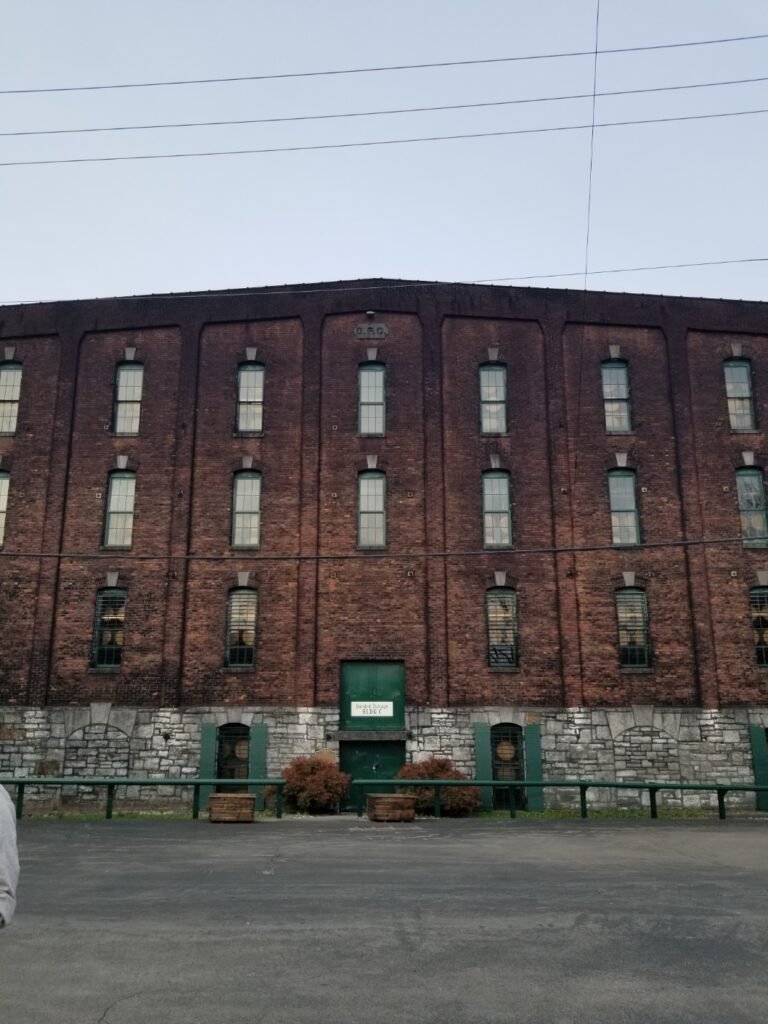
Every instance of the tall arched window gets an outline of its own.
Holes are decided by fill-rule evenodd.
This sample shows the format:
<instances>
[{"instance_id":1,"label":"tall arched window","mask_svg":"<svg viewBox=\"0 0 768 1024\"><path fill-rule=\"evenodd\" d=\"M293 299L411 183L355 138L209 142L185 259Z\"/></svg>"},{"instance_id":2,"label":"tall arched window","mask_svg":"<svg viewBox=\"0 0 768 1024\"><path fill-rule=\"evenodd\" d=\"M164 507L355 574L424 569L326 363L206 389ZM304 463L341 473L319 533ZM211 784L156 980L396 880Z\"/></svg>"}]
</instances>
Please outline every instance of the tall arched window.
<instances>
[{"instance_id":1,"label":"tall arched window","mask_svg":"<svg viewBox=\"0 0 768 1024\"><path fill-rule=\"evenodd\" d=\"M745 546L756 547L768 547L768 520L763 473L761 469L751 467L737 470L736 475L738 502L743 542Z\"/></svg>"},{"instance_id":2,"label":"tall arched window","mask_svg":"<svg viewBox=\"0 0 768 1024\"><path fill-rule=\"evenodd\" d=\"M359 434L369 436L381 436L385 434L385 368L382 363L363 363L359 368L359 397L358 414Z\"/></svg>"},{"instance_id":3,"label":"tall arched window","mask_svg":"<svg viewBox=\"0 0 768 1024\"><path fill-rule=\"evenodd\" d=\"M104 547L130 548L132 542L136 479L135 472L119 470L109 473L104 532Z\"/></svg>"},{"instance_id":4,"label":"tall arched window","mask_svg":"<svg viewBox=\"0 0 768 1024\"><path fill-rule=\"evenodd\" d=\"M480 367L479 372L480 394L481 434L502 434L507 432L507 375L506 366L499 364L487 364Z\"/></svg>"},{"instance_id":5,"label":"tall arched window","mask_svg":"<svg viewBox=\"0 0 768 1024\"><path fill-rule=\"evenodd\" d=\"M755 587L750 592L750 605L756 663L763 668L768 667L768 587Z\"/></svg>"},{"instance_id":6,"label":"tall arched window","mask_svg":"<svg viewBox=\"0 0 768 1024\"><path fill-rule=\"evenodd\" d=\"M241 471L234 474L233 493L232 546L257 548L260 543L260 511L261 489L261 473L254 471Z\"/></svg>"},{"instance_id":7,"label":"tall arched window","mask_svg":"<svg viewBox=\"0 0 768 1024\"><path fill-rule=\"evenodd\" d=\"M724 362L724 375L730 427L733 432L753 431L756 427L752 382L751 365L749 360L741 359L731 359Z\"/></svg>"},{"instance_id":8,"label":"tall arched window","mask_svg":"<svg viewBox=\"0 0 768 1024\"><path fill-rule=\"evenodd\" d=\"M91 664L96 668L117 668L122 664L124 645L124 628L127 593L124 589L104 588L97 593Z\"/></svg>"},{"instance_id":9,"label":"tall arched window","mask_svg":"<svg viewBox=\"0 0 768 1024\"><path fill-rule=\"evenodd\" d=\"M625 668L648 668L651 663L651 652L646 594L640 588L626 587L616 591L616 604L619 644L619 658L621 666Z\"/></svg>"},{"instance_id":10,"label":"tall arched window","mask_svg":"<svg viewBox=\"0 0 768 1024\"><path fill-rule=\"evenodd\" d=\"M22 367L20 363L12 362L0 363L0 434L10 435L15 434L17 427L18 414L22 376Z\"/></svg>"},{"instance_id":11,"label":"tall arched window","mask_svg":"<svg viewBox=\"0 0 768 1024\"><path fill-rule=\"evenodd\" d=\"M226 664L231 667L250 667L254 665L255 658L257 610L257 591L251 588L238 588L230 591L228 596Z\"/></svg>"},{"instance_id":12,"label":"tall arched window","mask_svg":"<svg viewBox=\"0 0 768 1024\"><path fill-rule=\"evenodd\" d=\"M627 361L622 360L611 360L601 363L602 389L606 430L609 433L626 433L632 431L628 367Z\"/></svg>"},{"instance_id":13,"label":"tall arched window","mask_svg":"<svg viewBox=\"0 0 768 1024\"><path fill-rule=\"evenodd\" d=\"M512 543L512 518L510 476L508 472L494 470L483 472L483 535L485 547L510 547Z\"/></svg>"},{"instance_id":14,"label":"tall arched window","mask_svg":"<svg viewBox=\"0 0 768 1024\"><path fill-rule=\"evenodd\" d=\"M9 482L10 478L7 472L2 471L0 474L0 548L4 543L8 499L9 491Z\"/></svg>"},{"instance_id":15,"label":"tall arched window","mask_svg":"<svg viewBox=\"0 0 768 1024\"><path fill-rule=\"evenodd\" d=\"M117 365L115 378L112 423L113 433L121 435L135 435L139 433L143 385L144 367L141 363L129 362L124 362Z\"/></svg>"},{"instance_id":16,"label":"tall arched window","mask_svg":"<svg viewBox=\"0 0 768 1024\"><path fill-rule=\"evenodd\" d=\"M386 546L386 478L384 473L379 471L367 471L359 474L358 479L358 546L365 548L382 548Z\"/></svg>"},{"instance_id":17,"label":"tall arched window","mask_svg":"<svg viewBox=\"0 0 768 1024\"><path fill-rule=\"evenodd\" d=\"M519 663L519 643L516 593L512 588L491 588L486 593L487 639L488 665L493 668L512 669L517 668Z\"/></svg>"},{"instance_id":18,"label":"tall arched window","mask_svg":"<svg viewBox=\"0 0 768 1024\"><path fill-rule=\"evenodd\" d=\"M612 535L612 544L617 545L636 545L640 543L640 526L636 495L636 478L634 470L624 469L609 470L608 477Z\"/></svg>"},{"instance_id":19,"label":"tall arched window","mask_svg":"<svg viewBox=\"0 0 768 1024\"><path fill-rule=\"evenodd\" d=\"M263 365L255 362L241 363L238 371L237 400L237 432L244 434L260 434L263 429L264 384L265 370Z\"/></svg>"}]
</instances>

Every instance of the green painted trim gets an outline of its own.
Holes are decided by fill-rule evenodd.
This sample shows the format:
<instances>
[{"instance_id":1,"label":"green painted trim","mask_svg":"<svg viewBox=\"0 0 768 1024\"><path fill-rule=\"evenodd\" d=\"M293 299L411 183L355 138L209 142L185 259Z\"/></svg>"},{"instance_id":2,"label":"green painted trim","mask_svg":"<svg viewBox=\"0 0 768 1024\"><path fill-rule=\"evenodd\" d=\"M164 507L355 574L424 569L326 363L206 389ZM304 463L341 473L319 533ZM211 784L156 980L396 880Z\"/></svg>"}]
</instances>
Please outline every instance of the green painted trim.
<instances>
[{"instance_id":1,"label":"green painted trim","mask_svg":"<svg viewBox=\"0 0 768 1024\"><path fill-rule=\"evenodd\" d=\"M199 767L199 778L216 778L217 728L216 723L203 723L201 727L201 743ZM214 786L200 786L200 807L205 808L215 788Z\"/></svg>"},{"instance_id":2,"label":"green painted trim","mask_svg":"<svg viewBox=\"0 0 768 1024\"><path fill-rule=\"evenodd\" d=\"M249 768L248 773L250 778L265 778L267 773L268 725L260 723L251 726L250 733L249 756ZM264 792L263 787L251 786L248 791L256 795L256 807L259 811L264 809Z\"/></svg>"},{"instance_id":3,"label":"green painted trim","mask_svg":"<svg viewBox=\"0 0 768 1024\"><path fill-rule=\"evenodd\" d=\"M754 770L755 781L756 785L768 786L768 731L764 726L751 724L749 728ZM768 811L768 792L760 792L756 794L757 799L756 806L759 811Z\"/></svg>"},{"instance_id":4,"label":"green painted trim","mask_svg":"<svg viewBox=\"0 0 768 1024\"><path fill-rule=\"evenodd\" d=\"M491 729L488 723L473 723L475 749L475 777L482 779L492 779L492 771ZM485 787L480 790L483 809L493 809L493 788Z\"/></svg>"},{"instance_id":5,"label":"green painted trim","mask_svg":"<svg viewBox=\"0 0 768 1024\"><path fill-rule=\"evenodd\" d=\"M543 781L541 749L541 725L537 723L524 726L524 746L525 778L533 782ZM527 809L533 811L544 810L544 793L542 787L534 787L526 789L527 799Z\"/></svg>"}]
</instances>

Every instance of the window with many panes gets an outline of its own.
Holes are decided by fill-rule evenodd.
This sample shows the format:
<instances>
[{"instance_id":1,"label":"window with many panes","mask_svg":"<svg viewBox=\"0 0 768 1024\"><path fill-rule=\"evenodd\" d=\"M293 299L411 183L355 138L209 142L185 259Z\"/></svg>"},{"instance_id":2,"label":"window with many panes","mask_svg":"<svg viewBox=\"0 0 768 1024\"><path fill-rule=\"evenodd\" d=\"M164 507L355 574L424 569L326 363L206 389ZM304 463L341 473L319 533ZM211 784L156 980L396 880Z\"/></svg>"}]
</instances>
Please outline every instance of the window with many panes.
<instances>
[{"instance_id":1,"label":"window with many panes","mask_svg":"<svg viewBox=\"0 0 768 1024\"><path fill-rule=\"evenodd\" d=\"M485 547L510 547L512 543L512 522L510 476L506 471L488 471L483 474L483 534Z\"/></svg>"},{"instance_id":2,"label":"window with many panes","mask_svg":"<svg viewBox=\"0 0 768 1024\"><path fill-rule=\"evenodd\" d=\"M380 436L385 434L385 365L374 363L369 363L359 366L359 401L358 422L360 435Z\"/></svg>"},{"instance_id":3,"label":"window with many panes","mask_svg":"<svg viewBox=\"0 0 768 1024\"><path fill-rule=\"evenodd\" d=\"M606 431L610 433L626 433L632 430L629 386L628 365L625 361L617 360L603 362L601 366L603 399Z\"/></svg>"},{"instance_id":4,"label":"window with many panes","mask_svg":"<svg viewBox=\"0 0 768 1024\"><path fill-rule=\"evenodd\" d=\"M756 664L763 668L768 668L768 587L755 587L750 592L750 604Z\"/></svg>"},{"instance_id":5,"label":"window with many panes","mask_svg":"<svg viewBox=\"0 0 768 1024\"><path fill-rule=\"evenodd\" d=\"M264 379L265 373L264 366L256 363L245 363L240 365L238 373L237 410L237 432L245 434L258 434L262 432L263 428Z\"/></svg>"},{"instance_id":6,"label":"window with many panes","mask_svg":"<svg viewBox=\"0 0 768 1024\"><path fill-rule=\"evenodd\" d=\"M4 544L9 487L9 474L6 472L0 472L0 547Z\"/></svg>"},{"instance_id":7,"label":"window with many panes","mask_svg":"<svg viewBox=\"0 0 768 1024\"><path fill-rule=\"evenodd\" d=\"M91 663L95 668L118 668L122 663L124 644L124 629L127 594L125 590L114 588L99 590L97 597Z\"/></svg>"},{"instance_id":8,"label":"window with many panes","mask_svg":"<svg viewBox=\"0 0 768 1024\"><path fill-rule=\"evenodd\" d=\"M622 588L616 592L616 606L618 625L619 647L619 658L621 666L625 668L648 668L651 663L651 653L646 593L638 588Z\"/></svg>"},{"instance_id":9,"label":"window with many panes","mask_svg":"<svg viewBox=\"0 0 768 1024\"><path fill-rule=\"evenodd\" d=\"M480 366L479 378L480 382L480 396L481 434L502 434L507 432L507 374L506 367L497 364Z\"/></svg>"},{"instance_id":10,"label":"window with many panes","mask_svg":"<svg viewBox=\"0 0 768 1024\"><path fill-rule=\"evenodd\" d=\"M104 533L104 547L112 547L127 548L131 546L134 520L134 512L136 477L134 472L120 470L109 474Z\"/></svg>"},{"instance_id":11,"label":"window with many panes","mask_svg":"<svg viewBox=\"0 0 768 1024\"><path fill-rule=\"evenodd\" d=\"M368 471L358 474L358 546L365 548L380 548L386 546L386 478L384 472Z\"/></svg>"},{"instance_id":12,"label":"window with many panes","mask_svg":"<svg viewBox=\"0 0 768 1024\"><path fill-rule=\"evenodd\" d=\"M508 588L493 588L486 592L487 641L488 665L493 668L512 669L519 667L519 648L516 592Z\"/></svg>"},{"instance_id":13,"label":"window with many panes","mask_svg":"<svg viewBox=\"0 0 768 1024\"><path fill-rule=\"evenodd\" d=\"M608 475L612 538L613 545L635 545L640 543L639 517L636 496L636 480L634 471L622 469L609 471Z\"/></svg>"},{"instance_id":14,"label":"window with many panes","mask_svg":"<svg viewBox=\"0 0 768 1024\"><path fill-rule=\"evenodd\" d=\"M116 368L113 415L113 433L121 435L135 435L139 433L143 388L144 366L139 363L121 363Z\"/></svg>"},{"instance_id":15,"label":"window with many panes","mask_svg":"<svg viewBox=\"0 0 768 1024\"><path fill-rule=\"evenodd\" d=\"M750 361L746 360L729 360L724 363L724 375L730 427L733 432L750 431L756 430L756 423L752 385Z\"/></svg>"},{"instance_id":16,"label":"window with many panes","mask_svg":"<svg viewBox=\"0 0 768 1024\"><path fill-rule=\"evenodd\" d=\"M18 414L22 374L22 364L6 362L0 365L0 434L14 434L17 428Z\"/></svg>"},{"instance_id":17,"label":"window with many panes","mask_svg":"<svg viewBox=\"0 0 768 1024\"><path fill-rule=\"evenodd\" d=\"M232 547L259 547L260 541L261 473L254 471L243 471L235 474L233 492Z\"/></svg>"},{"instance_id":18,"label":"window with many panes","mask_svg":"<svg viewBox=\"0 0 768 1024\"><path fill-rule=\"evenodd\" d=\"M257 592L250 588L238 588L230 591L228 596L226 664L231 667L248 667L253 666L255 659L257 609Z\"/></svg>"},{"instance_id":19,"label":"window with many panes","mask_svg":"<svg viewBox=\"0 0 768 1024\"><path fill-rule=\"evenodd\" d=\"M763 473L757 468L739 469L736 474L737 492L743 542L745 546L760 547L768 546L768 520Z\"/></svg>"}]
</instances>

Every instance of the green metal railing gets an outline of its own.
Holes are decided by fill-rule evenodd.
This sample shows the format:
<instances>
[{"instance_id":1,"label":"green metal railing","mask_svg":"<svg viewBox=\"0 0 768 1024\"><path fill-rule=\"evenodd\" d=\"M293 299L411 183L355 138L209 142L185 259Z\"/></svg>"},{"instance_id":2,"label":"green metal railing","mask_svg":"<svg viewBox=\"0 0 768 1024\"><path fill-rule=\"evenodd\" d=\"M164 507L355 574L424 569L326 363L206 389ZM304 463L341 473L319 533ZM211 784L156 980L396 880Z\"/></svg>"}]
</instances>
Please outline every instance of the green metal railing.
<instances>
[{"instance_id":1,"label":"green metal railing","mask_svg":"<svg viewBox=\"0 0 768 1024\"><path fill-rule=\"evenodd\" d=\"M488 780L403 779L391 781L401 791L415 787L425 787L434 788L434 812L436 817L441 817L441 791L447 787L463 787L504 789L509 791L510 817L516 817L515 790L535 788L579 788L581 818L588 818L587 793L589 789L648 790L651 819L658 819L657 795L660 790L697 791L717 792L719 819L726 819L725 795L730 792L768 792L768 786L741 784L662 782L637 781L633 782L617 781L558 780L536 781L516 780L512 782L508 781ZM358 817L362 817L366 786L382 785L382 779L355 780L351 782Z\"/></svg>"},{"instance_id":2,"label":"green metal railing","mask_svg":"<svg viewBox=\"0 0 768 1024\"><path fill-rule=\"evenodd\" d=\"M481 789L505 789L509 792L510 818L517 816L515 790L536 788L579 788L580 818L588 818L587 792L591 789L639 790L649 792L650 818L658 818L657 793L670 789L682 792L716 792L719 818L726 819L725 796L731 792L768 793L768 786L736 783L701 783L593 780L501 781L496 780L394 779L387 783L403 791L417 787L434 788L433 806L436 818L441 816L442 791L448 787L471 787ZM68 786L107 787L105 818L112 819L116 790L121 787L193 787L192 818L199 818L201 788L225 786L242 788L274 786L276 793L276 818L282 818L284 778L225 779L209 778L188 779L57 777L40 778L0 776L0 784L16 787L16 817L21 820L26 787L63 787ZM353 779L350 784L358 818L363 814L366 787L381 791L382 779Z\"/></svg>"},{"instance_id":3,"label":"green metal railing","mask_svg":"<svg viewBox=\"0 0 768 1024\"><path fill-rule=\"evenodd\" d=\"M105 818L112 819L116 790L120 787L138 786L143 787L168 786L175 787L193 787L192 818L197 820L200 810L200 791L201 787L274 787L276 791L276 817L281 818L283 813L283 789L286 781L282 778L250 779L228 779L206 778L189 779L167 778L160 779L148 778L124 778L56 777L35 778L31 777L16 778L0 775L0 784L16 787L16 817L21 820L26 788L30 786L39 787L45 786L58 787L70 786L107 787Z\"/></svg>"}]
</instances>

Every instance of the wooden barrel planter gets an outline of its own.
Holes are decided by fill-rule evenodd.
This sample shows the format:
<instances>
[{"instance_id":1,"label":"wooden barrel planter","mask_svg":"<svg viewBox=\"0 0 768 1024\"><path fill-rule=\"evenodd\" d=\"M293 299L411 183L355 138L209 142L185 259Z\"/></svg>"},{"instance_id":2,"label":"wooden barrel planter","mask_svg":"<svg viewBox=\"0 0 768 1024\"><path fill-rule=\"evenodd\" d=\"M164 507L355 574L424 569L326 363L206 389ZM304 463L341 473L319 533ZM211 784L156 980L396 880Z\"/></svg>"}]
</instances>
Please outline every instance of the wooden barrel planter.
<instances>
[{"instance_id":1,"label":"wooden barrel planter","mask_svg":"<svg viewBox=\"0 0 768 1024\"><path fill-rule=\"evenodd\" d=\"M416 797L398 794L367 794L367 815L370 821L385 822L411 822L415 820L415 809Z\"/></svg>"},{"instance_id":2,"label":"wooden barrel planter","mask_svg":"<svg viewBox=\"0 0 768 1024\"><path fill-rule=\"evenodd\" d=\"M255 796L250 794L241 794L224 793L212 795L209 799L209 821L216 823L222 823L233 822L238 823L253 822L255 803Z\"/></svg>"}]
</instances>

